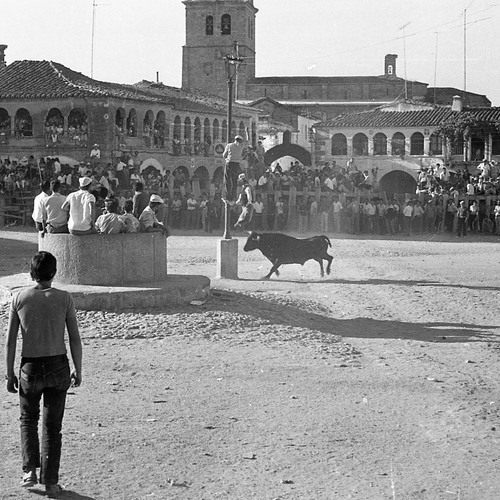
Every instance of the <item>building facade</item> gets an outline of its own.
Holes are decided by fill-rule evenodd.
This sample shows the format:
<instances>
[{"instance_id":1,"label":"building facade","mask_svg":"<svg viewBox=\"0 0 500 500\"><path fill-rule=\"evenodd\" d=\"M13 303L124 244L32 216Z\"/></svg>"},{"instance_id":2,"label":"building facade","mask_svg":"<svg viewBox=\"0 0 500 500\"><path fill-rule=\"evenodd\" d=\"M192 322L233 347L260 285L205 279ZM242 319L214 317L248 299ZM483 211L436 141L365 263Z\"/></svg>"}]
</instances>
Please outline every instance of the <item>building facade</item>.
<instances>
[{"instance_id":1,"label":"building facade","mask_svg":"<svg viewBox=\"0 0 500 500\"><path fill-rule=\"evenodd\" d=\"M319 164L328 162L344 168L348 162L362 171L370 171L376 170L381 190L391 192L414 192L419 171L430 166L445 165L451 169L467 167L472 173L484 158L500 162L500 108L495 107L475 108L464 108L461 96L456 96L452 106L434 106L427 103L399 102L375 110L345 115L315 125L316 141L316 160ZM469 120L470 130L464 127L464 132L457 135L457 140L448 139L443 131L443 124L453 123L466 125L464 120Z\"/></svg>"},{"instance_id":2,"label":"building facade","mask_svg":"<svg viewBox=\"0 0 500 500\"><path fill-rule=\"evenodd\" d=\"M100 147L100 161L103 165L114 164L124 155L133 156L141 171L152 166L163 173L180 169L186 178L196 177L207 192L211 185L220 181L224 164L222 156L227 136L226 103L224 99L144 81L132 86L95 81L58 63L47 61L17 61L0 68L0 159L20 160L24 157L59 157L61 162L72 165L89 160L89 155L94 143ZM248 107L234 106L231 128L232 137L238 133L247 139L249 145L256 143L259 111Z\"/></svg>"}]
</instances>

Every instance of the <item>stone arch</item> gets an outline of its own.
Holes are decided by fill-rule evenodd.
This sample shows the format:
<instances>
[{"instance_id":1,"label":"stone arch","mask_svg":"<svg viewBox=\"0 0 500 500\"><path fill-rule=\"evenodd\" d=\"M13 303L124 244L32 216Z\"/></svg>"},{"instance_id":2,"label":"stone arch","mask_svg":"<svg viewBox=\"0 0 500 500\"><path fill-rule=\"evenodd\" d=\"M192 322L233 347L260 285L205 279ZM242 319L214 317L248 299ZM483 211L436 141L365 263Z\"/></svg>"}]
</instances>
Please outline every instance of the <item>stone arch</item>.
<instances>
[{"instance_id":1,"label":"stone arch","mask_svg":"<svg viewBox=\"0 0 500 500\"><path fill-rule=\"evenodd\" d=\"M176 176L174 175L178 172L179 172L183 174L186 181L188 181L190 180L190 176L189 169L185 166L183 165L179 165L173 170L172 175Z\"/></svg>"},{"instance_id":2,"label":"stone arch","mask_svg":"<svg viewBox=\"0 0 500 500\"><path fill-rule=\"evenodd\" d=\"M231 35L231 16L228 14L223 14L221 18L221 35Z\"/></svg>"},{"instance_id":3,"label":"stone arch","mask_svg":"<svg viewBox=\"0 0 500 500\"><path fill-rule=\"evenodd\" d=\"M31 116L28 110L24 108L19 108L16 113L15 118L15 131L17 137L33 137L33 121Z\"/></svg>"},{"instance_id":4,"label":"stone arch","mask_svg":"<svg viewBox=\"0 0 500 500\"><path fill-rule=\"evenodd\" d=\"M282 142L284 145L287 144L291 144L291 132L288 130L287 130L283 133L283 137Z\"/></svg>"},{"instance_id":5,"label":"stone arch","mask_svg":"<svg viewBox=\"0 0 500 500\"><path fill-rule=\"evenodd\" d=\"M396 193L400 194L409 193L416 193L417 181L411 174L402 170L394 170L383 175L379 182L380 191L385 191L390 199Z\"/></svg>"},{"instance_id":6,"label":"stone arch","mask_svg":"<svg viewBox=\"0 0 500 500\"><path fill-rule=\"evenodd\" d=\"M341 133L333 134L332 141L331 152L333 156L347 156L347 150L348 152L347 143L347 139L345 135Z\"/></svg>"},{"instance_id":7,"label":"stone arch","mask_svg":"<svg viewBox=\"0 0 500 500\"><path fill-rule=\"evenodd\" d=\"M214 143L220 140L219 134L220 130L219 129L219 121L216 119L214 119L213 124L213 139Z\"/></svg>"},{"instance_id":8,"label":"stone arch","mask_svg":"<svg viewBox=\"0 0 500 500\"><path fill-rule=\"evenodd\" d=\"M285 156L289 156L297 159L301 163L306 166L311 166L311 153L302 147L298 145L294 144L281 144L270 149L266 151L264 159L266 166L270 165L275 161Z\"/></svg>"},{"instance_id":9,"label":"stone arch","mask_svg":"<svg viewBox=\"0 0 500 500\"><path fill-rule=\"evenodd\" d=\"M218 186L222 186L223 178L223 167L217 167L215 171L214 172L212 179L212 183L217 187Z\"/></svg>"},{"instance_id":10,"label":"stone arch","mask_svg":"<svg viewBox=\"0 0 500 500\"><path fill-rule=\"evenodd\" d=\"M75 108L70 111L68 118L68 127L82 127L83 125L87 126L87 117L85 113L82 109L78 108Z\"/></svg>"},{"instance_id":11,"label":"stone arch","mask_svg":"<svg viewBox=\"0 0 500 500\"><path fill-rule=\"evenodd\" d=\"M126 123L127 131L127 135L131 137L137 137L137 113L134 107L129 112Z\"/></svg>"},{"instance_id":12,"label":"stone arch","mask_svg":"<svg viewBox=\"0 0 500 500\"><path fill-rule=\"evenodd\" d=\"M396 132L393 136L391 142L391 152L393 156L404 156L406 151L405 150L405 135L400 132Z\"/></svg>"},{"instance_id":13,"label":"stone arch","mask_svg":"<svg viewBox=\"0 0 500 500\"><path fill-rule=\"evenodd\" d=\"M206 16L205 21L205 34L208 36L212 36L214 31L214 20L213 16L209 15L211 16Z\"/></svg>"},{"instance_id":14,"label":"stone arch","mask_svg":"<svg viewBox=\"0 0 500 500\"><path fill-rule=\"evenodd\" d=\"M163 174L165 174L166 169L157 159L153 158L148 158L141 163L140 168L140 173L144 172L148 168L152 167L159 171Z\"/></svg>"},{"instance_id":15,"label":"stone arch","mask_svg":"<svg viewBox=\"0 0 500 500\"><path fill-rule=\"evenodd\" d=\"M120 107L121 108L117 108L115 115L115 125L123 130L125 123L125 121L126 113L124 108Z\"/></svg>"},{"instance_id":16,"label":"stone arch","mask_svg":"<svg viewBox=\"0 0 500 500\"><path fill-rule=\"evenodd\" d=\"M226 142L228 137L227 136L228 131L227 128L228 128L226 120L223 120L222 125L222 135L221 140L224 142Z\"/></svg>"},{"instance_id":17,"label":"stone arch","mask_svg":"<svg viewBox=\"0 0 500 500\"><path fill-rule=\"evenodd\" d=\"M197 177L199 181L200 190L203 192L209 193L210 189L210 178L209 173L206 167L204 166L199 166L194 172L193 176Z\"/></svg>"},{"instance_id":18,"label":"stone arch","mask_svg":"<svg viewBox=\"0 0 500 500\"><path fill-rule=\"evenodd\" d=\"M7 110L3 108L0 108L0 143L5 142L10 135L11 131L11 118Z\"/></svg>"},{"instance_id":19,"label":"stone arch","mask_svg":"<svg viewBox=\"0 0 500 500\"><path fill-rule=\"evenodd\" d=\"M373 155L387 155L387 138L385 134L381 133L376 133L373 139L374 152L373 150Z\"/></svg>"},{"instance_id":20,"label":"stone arch","mask_svg":"<svg viewBox=\"0 0 500 500\"><path fill-rule=\"evenodd\" d=\"M363 133L357 133L353 138L353 156L368 156L368 137Z\"/></svg>"},{"instance_id":21,"label":"stone arch","mask_svg":"<svg viewBox=\"0 0 500 500\"><path fill-rule=\"evenodd\" d=\"M62 113L59 108L51 108L47 114L45 119L45 123L50 126L54 125L57 126L63 126L64 128L64 118Z\"/></svg>"},{"instance_id":22,"label":"stone arch","mask_svg":"<svg viewBox=\"0 0 500 500\"><path fill-rule=\"evenodd\" d=\"M422 156L424 153L424 138L423 134L419 132L414 132L410 138L410 155L417 155Z\"/></svg>"}]
</instances>

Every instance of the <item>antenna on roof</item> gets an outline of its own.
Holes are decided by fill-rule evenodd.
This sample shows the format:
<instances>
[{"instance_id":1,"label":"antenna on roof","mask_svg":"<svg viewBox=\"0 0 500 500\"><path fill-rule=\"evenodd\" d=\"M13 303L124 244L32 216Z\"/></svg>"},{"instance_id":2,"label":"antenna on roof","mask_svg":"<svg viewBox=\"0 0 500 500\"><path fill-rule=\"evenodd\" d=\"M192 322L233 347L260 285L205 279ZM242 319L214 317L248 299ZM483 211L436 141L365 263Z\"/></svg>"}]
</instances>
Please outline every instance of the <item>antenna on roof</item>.
<instances>
[{"instance_id":1,"label":"antenna on roof","mask_svg":"<svg viewBox=\"0 0 500 500\"><path fill-rule=\"evenodd\" d=\"M435 55L434 76L434 93L433 100L435 106L436 104L436 93L437 73L438 53L438 40L439 32L435 32L436 36Z\"/></svg>"},{"instance_id":2,"label":"antenna on roof","mask_svg":"<svg viewBox=\"0 0 500 500\"><path fill-rule=\"evenodd\" d=\"M399 31L403 30L403 43L404 47L403 48L404 66L404 70L405 76L404 74L405 80L405 100L409 99L408 98L408 92L406 62L406 33L405 29L410 23L411 22L407 22L407 23L400 27Z\"/></svg>"},{"instance_id":3,"label":"antenna on roof","mask_svg":"<svg viewBox=\"0 0 500 500\"><path fill-rule=\"evenodd\" d=\"M92 0L92 23L91 44L91 78L93 78L94 62L94 41L95 29L96 9L97 5L96 0ZM110 5L108 4L99 4L100 6L103 5Z\"/></svg>"}]
</instances>

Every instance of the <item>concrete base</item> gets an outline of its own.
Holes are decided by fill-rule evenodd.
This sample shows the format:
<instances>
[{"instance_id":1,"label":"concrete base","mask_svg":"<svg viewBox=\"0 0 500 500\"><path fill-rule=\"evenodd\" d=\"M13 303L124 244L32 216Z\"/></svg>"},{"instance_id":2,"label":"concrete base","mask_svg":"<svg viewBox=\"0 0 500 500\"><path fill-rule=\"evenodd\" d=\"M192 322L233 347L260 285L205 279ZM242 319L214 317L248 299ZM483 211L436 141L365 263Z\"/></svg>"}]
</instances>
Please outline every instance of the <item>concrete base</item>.
<instances>
[{"instance_id":1,"label":"concrete base","mask_svg":"<svg viewBox=\"0 0 500 500\"><path fill-rule=\"evenodd\" d=\"M68 291L72 294L76 308L80 310L111 311L118 311L136 308L160 308L176 304L187 304L194 300L206 300L210 294L210 278L199 275L170 275L161 282L137 285L135 284L112 287L108 286L75 285L65 284L53 284L56 288ZM9 303L13 294L26 287L35 286L28 274L18 274L0 278L0 304Z\"/></svg>"},{"instance_id":2,"label":"concrete base","mask_svg":"<svg viewBox=\"0 0 500 500\"><path fill-rule=\"evenodd\" d=\"M160 233L128 233L109 235L96 234L81 236L75 236L68 234L46 234L44 238L39 237L39 250L48 251L56 257L58 262L56 275L54 283L100 286L115 286L162 281L167 278L167 239Z\"/></svg>"},{"instance_id":3,"label":"concrete base","mask_svg":"<svg viewBox=\"0 0 500 500\"><path fill-rule=\"evenodd\" d=\"M216 277L220 279L238 279L238 239L222 239L218 240L217 253L217 273Z\"/></svg>"}]
</instances>

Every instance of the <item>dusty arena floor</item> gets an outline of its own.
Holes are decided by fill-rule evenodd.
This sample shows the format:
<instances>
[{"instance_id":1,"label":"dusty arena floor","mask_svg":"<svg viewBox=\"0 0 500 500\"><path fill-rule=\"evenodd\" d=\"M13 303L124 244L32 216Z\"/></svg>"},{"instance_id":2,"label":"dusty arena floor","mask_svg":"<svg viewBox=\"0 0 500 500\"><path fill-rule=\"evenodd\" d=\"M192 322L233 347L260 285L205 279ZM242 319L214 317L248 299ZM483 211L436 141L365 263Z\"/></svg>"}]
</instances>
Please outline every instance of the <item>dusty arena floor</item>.
<instances>
[{"instance_id":1,"label":"dusty arena floor","mask_svg":"<svg viewBox=\"0 0 500 500\"><path fill-rule=\"evenodd\" d=\"M160 310L138 310L116 313L78 312L84 347L84 377L82 387L70 390L65 418L61 479L65 499L261 499L364 499L495 500L500 498L500 284L500 238L485 235L459 239L449 234L417 239L400 238L352 239L332 238L333 274L320 279L317 262L284 267L280 277L262 281L271 266L259 252L243 253L244 235L239 235L239 281L215 281L217 236L196 236L185 233L169 238L169 270L175 274L204 274L212 279L212 297L204 304ZM18 485L21 476L17 397L4 391L1 396L0 427L2 458L0 465L0 499L37 499L43 490L21 491ZM35 232L0 231L0 276L28 271L26 264L37 249ZM0 328L6 332L7 308L0 309Z\"/></svg>"}]
</instances>

